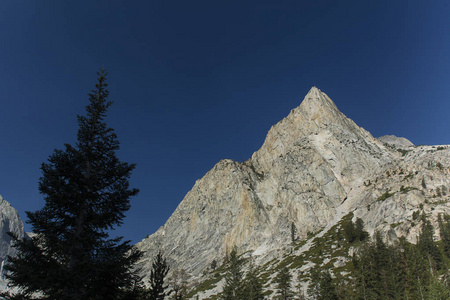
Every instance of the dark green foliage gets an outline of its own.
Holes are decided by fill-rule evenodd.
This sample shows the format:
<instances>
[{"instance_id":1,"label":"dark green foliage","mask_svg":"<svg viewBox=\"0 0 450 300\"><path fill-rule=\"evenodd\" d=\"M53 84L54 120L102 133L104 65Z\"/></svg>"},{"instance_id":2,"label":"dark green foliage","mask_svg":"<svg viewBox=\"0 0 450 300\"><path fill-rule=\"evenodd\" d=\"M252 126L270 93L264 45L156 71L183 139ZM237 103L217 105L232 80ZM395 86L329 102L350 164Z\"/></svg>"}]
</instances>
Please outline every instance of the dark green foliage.
<instances>
[{"instance_id":1,"label":"dark green foliage","mask_svg":"<svg viewBox=\"0 0 450 300\"><path fill-rule=\"evenodd\" d=\"M45 199L45 207L35 212L27 212L28 222L36 235L29 239L15 240L14 244L19 254L15 257L10 257L5 269L11 285L20 288L20 293L17 297L31 298L35 295L40 295L38 299L127 299L134 296L140 288L140 278L136 276L132 270L134 263L141 257L141 253L131 246L128 241L121 242L121 237L109 238L109 231L122 224L125 212L130 208L129 198L139 193L137 189L130 189L128 180L135 165L122 162L116 157L116 152L119 148L119 142L112 128L108 127L104 121L106 113L112 102L107 101L108 94L105 71L101 69L95 88L89 95L89 103L86 107L87 116L78 116L79 129L75 146L66 144L64 150L55 150L46 163L42 163L42 176L39 181L39 190Z\"/></svg>"},{"instance_id":2,"label":"dark green foliage","mask_svg":"<svg viewBox=\"0 0 450 300\"><path fill-rule=\"evenodd\" d=\"M449 221L445 222L442 217L442 215L439 215L438 222L440 231L440 235L443 245L444 253L449 259L450 257L450 223Z\"/></svg>"},{"instance_id":3,"label":"dark green foliage","mask_svg":"<svg viewBox=\"0 0 450 300\"><path fill-rule=\"evenodd\" d=\"M277 291L278 296L279 294L279 299L286 300L291 299L293 298L293 294L291 289L291 285L292 277L287 266L283 266L275 278L275 280Z\"/></svg>"},{"instance_id":4,"label":"dark green foliage","mask_svg":"<svg viewBox=\"0 0 450 300\"><path fill-rule=\"evenodd\" d=\"M258 269L255 268L253 264L251 264L247 273L244 280L244 299L249 300L260 300L264 299L262 283L258 277Z\"/></svg>"},{"instance_id":5,"label":"dark green foliage","mask_svg":"<svg viewBox=\"0 0 450 300\"><path fill-rule=\"evenodd\" d=\"M349 243L353 243L356 238L356 232L354 223L350 220L347 221L342 225L344 233L346 239Z\"/></svg>"},{"instance_id":6,"label":"dark green foliage","mask_svg":"<svg viewBox=\"0 0 450 300\"><path fill-rule=\"evenodd\" d=\"M419 236L418 246L422 252L424 259L429 262L430 269L435 270L440 270L442 266L443 262L442 254L438 249L434 242L433 237L434 233L434 229L430 222L426 219L425 215L422 217L423 221L421 233Z\"/></svg>"},{"instance_id":7,"label":"dark green foliage","mask_svg":"<svg viewBox=\"0 0 450 300\"><path fill-rule=\"evenodd\" d=\"M417 245L408 244L405 240L401 240L399 247L403 254L406 262L405 269L405 279L404 283L405 297L409 299L423 299L427 291L427 287L429 286L431 274L426 262L420 249Z\"/></svg>"},{"instance_id":8,"label":"dark green foliage","mask_svg":"<svg viewBox=\"0 0 450 300\"><path fill-rule=\"evenodd\" d=\"M217 261L214 259L211 263L210 267L213 272L216 268L217 266Z\"/></svg>"},{"instance_id":9,"label":"dark green foliage","mask_svg":"<svg viewBox=\"0 0 450 300\"><path fill-rule=\"evenodd\" d=\"M160 250L152 264L152 269L150 275L150 279L149 281L150 285L148 293L149 297L147 298L150 300L162 300L171 293L166 291L169 286L164 284L165 278L170 269L165 258L164 258L162 254Z\"/></svg>"},{"instance_id":10,"label":"dark green foliage","mask_svg":"<svg viewBox=\"0 0 450 300\"><path fill-rule=\"evenodd\" d=\"M297 228L296 227L293 221L291 224L291 239L292 243L295 243L296 239Z\"/></svg>"},{"instance_id":11,"label":"dark green foliage","mask_svg":"<svg viewBox=\"0 0 450 300\"><path fill-rule=\"evenodd\" d=\"M416 245L408 243L405 239L400 239L399 243L394 245L387 245L382 239L379 233L376 233L374 242L369 242L362 246L359 251L353 258L354 271L352 275L356 280L354 286L355 295L356 299L446 299L446 284L440 278L442 273L449 272L443 268L442 256L432 239L433 229L430 222L423 216L424 221L418 244Z\"/></svg>"},{"instance_id":12,"label":"dark green foliage","mask_svg":"<svg viewBox=\"0 0 450 300\"><path fill-rule=\"evenodd\" d=\"M390 197L394 195L394 193L389 193L389 191L386 191L386 192L382 194L382 195L377 198L377 201L383 201Z\"/></svg>"},{"instance_id":13,"label":"dark green foliage","mask_svg":"<svg viewBox=\"0 0 450 300\"><path fill-rule=\"evenodd\" d=\"M185 299L186 296L188 291L188 285L187 287L189 275L188 274L184 269L176 269L172 272L172 276L169 280L169 285L171 286L172 290L172 297L171 299L177 300L181 300Z\"/></svg>"},{"instance_id":14,"label":"dark green foliage","mask_svg":"<svg viewBox=\"0 0 450 300\"><path fill-rule=\"evenodd\" d=\"M380 234L376 232L375 240L362 246L358 254L353 257L353 264L355 269L356 287L357 297L364 299L402 299L402 286L404 286L404 269L402 268L403 260L401 252L396 248L385 244L382 239Z\"/></svg>"},{"instance_id":15,"label":"dark green foliage","mask_svg":"<svg viewBox=\"0 0 450 300\"><path fill-rule=\"evenodd\" d=\"M365 231L364 224L363 220L361 218L357 218L355 224L355 237L357 240L362 241L366 239L369 235L367 231Z\"/></svg>"},{"instance_id":16,"label":"dark green foliage","mask_svg":"<svg viewBox=\"0 0 450 300\"><path fill-rule=\"evenodd\" d=\"M442 282L444 281L440 280L435 276L431 279L429 286L428 285L427 299L433 299L446 300L450 299L450 287L447 278L447 282Z\"/></svg>"},{"instance_id":17,"label":"dark green foliage","mask_svg":"<svg viewBox=\"0 0 450 300\"><path fill-rule=\"evenodd\" d=\"M408 154L409 150L399 149L396 150L402 154L402 156L406 156L404 155Z\"/></svg>"},{"instance_id":18,"label":"dark green foliage","mask_svg":"<svg viewBox=\"0 0 450 300\"><path fill-rule=\"evenodd\" d=\"M243 273L242 268L244 264L244 260L238 256L236 248L233 248L228 258L227 264L227 268L225 276L225 285L223 291L221 295L221 299L226 300L239 300L243 299L244 294Z\"/></svg>"},{"instance_id":19,"label":"dark green foliage","mask_svg":"<svg viewBox=\"0 0 450 300\"><path fill-rule=\"evenodd\" d=\"M355 241L361 241L365 240L368 236L369 234L365 230L363 220L359 218L357 218L355 223L353 223L350 218L350 220L346 220L342 225L344 233L346 239L349 243L353 243Z\"/></svg>"},{"instance_id":20,"label":"dark green foliage","mask_svg":"<svg viewBox=\"0 0 450 300\"><path fill-rule=\"evenodd\" d=\"M308 294L312 299L323 300L337 300L338 298L336 291L336 287L332 280L331 274L327 271L321 271L317 269L311 269L311 279L310 284L308 288Z\"/></svg>"},{"instance_id":21,"label":"dark green foliage","mask_svg":"<svg viewBox=\"0 0 450 300\"><path fill-rule=\"evenodd\" d=\"M347 222L351 222L354 214L348 214L322 236L315 237L309 249L299 255L291 254L281 259L275 259L262 266L261 276L249 275L254 272L250 270L244 280L242 299L252 299L248 291L249 277L258 278L267 287L276 287L272 290L266 289L263 295L276 299L286 299L286 294L282 293L283 287L279 285L280 281L292 283L291 279L281 280L283 274L289 274L289 270L298 270L298 282L303 283L309 281L308 299L439 299L450 299L448 295L450 279L450 272L448 268L449 259L444 257L441 269L437 269L433 259L426 247L409 243L403 238L392 244L387 244L378 232L371 241L365 233L361 242L355 238L353 243L343 242L343 238L339 238L340 233L344 237L343 225ZM346 264L335 264L340 261L340 257L347 257L351 248L356 249L353 259ZM362 220L357 219L353 224L354 232L365 232ZM307 260L315 264L315 268L309 272L299 269ZM297 293L289 295L287 299L301 299L302 293L301 283ZM432 232L434 228L427 228L420 238L426 241L427 232ZM447 224L450 218L442 215L440 223ZM425 215L417 217L423 224L427 223ZM437 242L438 250L444 250L443 243ZM218 298L214 295L207 299L213 300ZM213 278L216 283L221 279ZM330 269L335 274L332 278ZM273 278L273 273L279 273Z\"/></svg>"}]
</instances>

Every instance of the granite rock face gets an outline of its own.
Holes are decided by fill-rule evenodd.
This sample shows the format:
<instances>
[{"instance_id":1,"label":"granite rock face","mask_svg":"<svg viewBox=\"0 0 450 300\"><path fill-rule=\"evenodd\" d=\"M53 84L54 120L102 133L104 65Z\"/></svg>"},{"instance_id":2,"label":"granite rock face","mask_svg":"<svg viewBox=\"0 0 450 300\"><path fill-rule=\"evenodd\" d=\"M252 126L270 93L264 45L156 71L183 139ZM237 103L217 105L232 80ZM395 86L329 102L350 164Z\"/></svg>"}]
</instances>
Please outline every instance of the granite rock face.
<instances>
[{"instance_id":1,"label":"granite rock face","mask_svg":"<svg viewBox=\"0 0 450 300\"><path fill-rule=\"evenodd\" d=\"M22 239L25 235L23 223L16 209L15 209L5 200L4 200L0 194L0 278L2 277L3 267L5 261L8 255L12 256L15 255L15 249L11 247L11 237L6 233L10 232L14 233L16 236Z\"/></svg>"},{"instance_id":2,"label":"granite rock face","mask_svg":"<svg viewBox=\"0 0 450 300\"><path fill-rule=\"evenodd\" d=\"M402 149L403 156L393 161L375 175L366 179L365 183L357 188L360 194L353 205L354 215L364 220L370 232L377 230L384 232L387 238L391 240L404 235L411 242L416 243L421 225L418 216L424 214L433 222L435 229L439 228L437 221L439 214L450 214L450 146L420 146L411 147L407 152ZM436 237L438 239L438 230L435 231Z\"/></svg>"},{"instance_id":3,"label":"granite rock face","mask_svg":"<svg viewBox=\"0 0 450 300\"><path fill-rule=\"evenodd\" d=\"M208 268L213 260L221 263L233 246L238 247L240 252L246 252L265 260L291 242L291 225L295 224L298 239L304 239L309 232L317 232L335 222L346 213L353 212L364 219L372 231L378 229L393 232L387 225L411 218L412 210L425 200L426 195L436 193L437 186L447 185L449 149L445 149L435 156L426 149L412 147L411 153L406 156L386 139L376 139L368 132L343 115L329 97L314 86L299 106L291 111L289 115L271 128L262 147L243 163L223 159L201 179L197 181L165 224L155 233L137 244L138 248L147 252L138 266L148 275L153 258L160 249L168 259L169 263L186 270L195 278ZM406 179L387 177L386 172L395 169L398 175L400 168L415 173ZM442 170L422 169L423 165L436 164L436 159L441 162ZM387 189L398 192L383 201L376 201ZM395 234L402 235L414 234L399 226L395 230ZM421 191L422 177L428 182L424 197ZM402 152L405 146L402 139Z\"/></svg>"},{"instance_id":4,"label":"granite rock face","mask_svg":"<svg viewBox=\"0 0 450 300\"><path fill-rule=\"evenodd\" d=\"M406 148L413 147L414 145L412 142L407 139L402 137L398 137L394 135L387 135L379 137L377 139L384 143L394 147L397 148Z\"/></svg>"}]
</instances>

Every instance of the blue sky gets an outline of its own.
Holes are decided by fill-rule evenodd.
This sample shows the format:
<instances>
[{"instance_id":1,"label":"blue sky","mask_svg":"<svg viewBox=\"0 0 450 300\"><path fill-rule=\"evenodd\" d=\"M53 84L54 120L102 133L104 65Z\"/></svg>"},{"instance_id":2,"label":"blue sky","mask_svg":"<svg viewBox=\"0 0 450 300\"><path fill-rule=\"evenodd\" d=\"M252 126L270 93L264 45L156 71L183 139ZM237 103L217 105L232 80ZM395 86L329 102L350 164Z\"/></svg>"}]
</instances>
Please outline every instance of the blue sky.
<instances>
[{"instance_id":1,"label":"blue sky","mask_svg":"<svg viewBox=\"0 0 450 300\"><path fill-rule=\"evenodd\" d=\"M316 86L329 95L341 111L375 136L391 134L408 138L415 144L448 144L450 140L450 57L450 1L48 1L22 1L4 0L0 5L0 194L14 206L24 219L26 210L35 211L43 206L43 198L37 190L41 164L57 149L75 141L77 128L76 115L83 113L88 100L87 94L95 84L97 71L103 66L109 71L110 98L115 102L109 112L107 123L115 129L121 142L120 159L138 164L130 181L142 191L133 200L124 225L115 232L135 242L161 227L194 183L221 159L246 160L261 146L270 127L299 105L311 86Z\"/></svg>"}]
</instances>

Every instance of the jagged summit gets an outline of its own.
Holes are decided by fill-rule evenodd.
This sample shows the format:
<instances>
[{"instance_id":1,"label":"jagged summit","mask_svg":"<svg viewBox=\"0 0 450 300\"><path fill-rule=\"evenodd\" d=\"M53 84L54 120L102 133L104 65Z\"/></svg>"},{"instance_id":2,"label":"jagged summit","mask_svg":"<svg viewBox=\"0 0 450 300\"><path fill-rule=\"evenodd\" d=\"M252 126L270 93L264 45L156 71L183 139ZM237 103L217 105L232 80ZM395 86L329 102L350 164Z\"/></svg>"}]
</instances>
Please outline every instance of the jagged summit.
<instances>
[{"instance_id":1,"label":"jagged summit","mask_svg":"<svg viewBox=\"0 0 450 300\"><path fill-rule=\"evenodd\" d=\"M335 103L326 94L316 87L312 87L298 108L293 111L301 118L301 123L311 131L317 131L326 128L330 128L330 126L337 125L349 130L354 130L353 127L358 127L356 124L341 113Z\"/></svg>"},{"instance_id":2,"label":"jagged summit","mask_svg":"<svg viewBox=\"0 0 450 300\"><path fill-rule=\"evenodd\" d=\"M389 151L386 151L385 146L377 140L373 138L371 134L356 124L341 113L333 101L324 93L314 86L305 97L300 106L292 110L289 115L271 128L260 150L256 151L251 158L252 163L259 173L269 172L274 161L292 151L296 152L300 149L306 147L314 149L316 153L325 158L327 164L331 164L333 169L338 175L342 174L350 178L355 174L360 172L367 173L368 169L384 164L391 159ZM355 173L355 169L360 170Z\"/></svg>"},{"instance_id":3,"label":"jagged summit","mask_svg":"<svg viewBox=\"0 0 450 300\"><path fill-rule=\"evenodd\" d=\"M321 93L322 93L320 89L315 86L313 86L309 91L305 97L306 98L315 97L313 96L318 97L319 97Z\"/></svg>"},{"instance_id":4,"label":"jagged summit","mask_svg":"<svg viewBox=\"0 0 450 300\"><path fill-rule=\"evenodd\" d=\"M333 101L324 93L319 89L317 87L313 86L309 91L302 102L300 106L305 106L312 105L312 107L323 106L328 106L329 109L337 110L337 108Z\"/></svg>"}]
</instances>

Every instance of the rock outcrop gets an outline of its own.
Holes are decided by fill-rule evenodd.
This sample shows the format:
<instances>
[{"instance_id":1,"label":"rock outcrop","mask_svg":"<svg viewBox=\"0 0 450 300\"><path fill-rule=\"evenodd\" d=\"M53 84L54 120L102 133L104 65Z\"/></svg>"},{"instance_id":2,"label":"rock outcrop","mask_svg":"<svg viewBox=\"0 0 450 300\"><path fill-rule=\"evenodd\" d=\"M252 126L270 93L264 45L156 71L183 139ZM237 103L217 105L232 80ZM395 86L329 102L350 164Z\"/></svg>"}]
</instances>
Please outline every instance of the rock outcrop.
<instances>
[{"instance_id":1,"label":"rock outcrop","mask_svg":"<svg viewBox=\"0 0 450 300\"><path fill-rule=\"evenodd\" d=\"M314 86L306 96L300 106L292 110L289 115L271 128L261 149L254 153L250 159L242 163L223 159L201 179L197 181L165 224L157 232L136 245L147 253L138 266L148 273L153 258L160 249L172 265L186 269L194 278L208 268L213 260L221 262L234 245L242 252L268 259L291 242L291 225L295 225L299 239L305 238L308 233L317 232L337 222L342 216L350 212L363 218L372 232L379 229L390 232L390 236L407 235L412 241L416 232L410 230L412 213L422 202L426 211L448 212L447 198L442 198L448 190L449 148L436 149L424 147L414 147L408 140L391 136L376 139L368 132L343 115L329 97ZM389 225L410 221L393 229ZM437 209L431 203L445 203ZM427 187L423 188L423 180Z\"/></svg>"},{"instance_id":2,"label":"rock outcrop","mask_svg":"<svg viewBox=\"0 0 450 300\"><path fill-rule=\"evenodd\" d=\"M407 139L402 137L398 137L394 135L387 135L379 137L377 139L384 143L394 147L397 148L406 148L413 147L414 145L412 142Z\"/></svg>"},{"instance_id":3,"label":"rock outcrop","mask_svg":"<svg viewBox=\"0 0 450 300\"><path fill-rule=\"evenodd\" d=\"M4 200L0 194L0 287L4 286L3 277L3 269L4 263L8 255L12 256L15 255L15 249L11 247L11 237L6 233L10 232L14 234L21 239L25 237L24 227L23 223L16 209L15 209L5 200Z\"/></svg>"}]
</instances>

